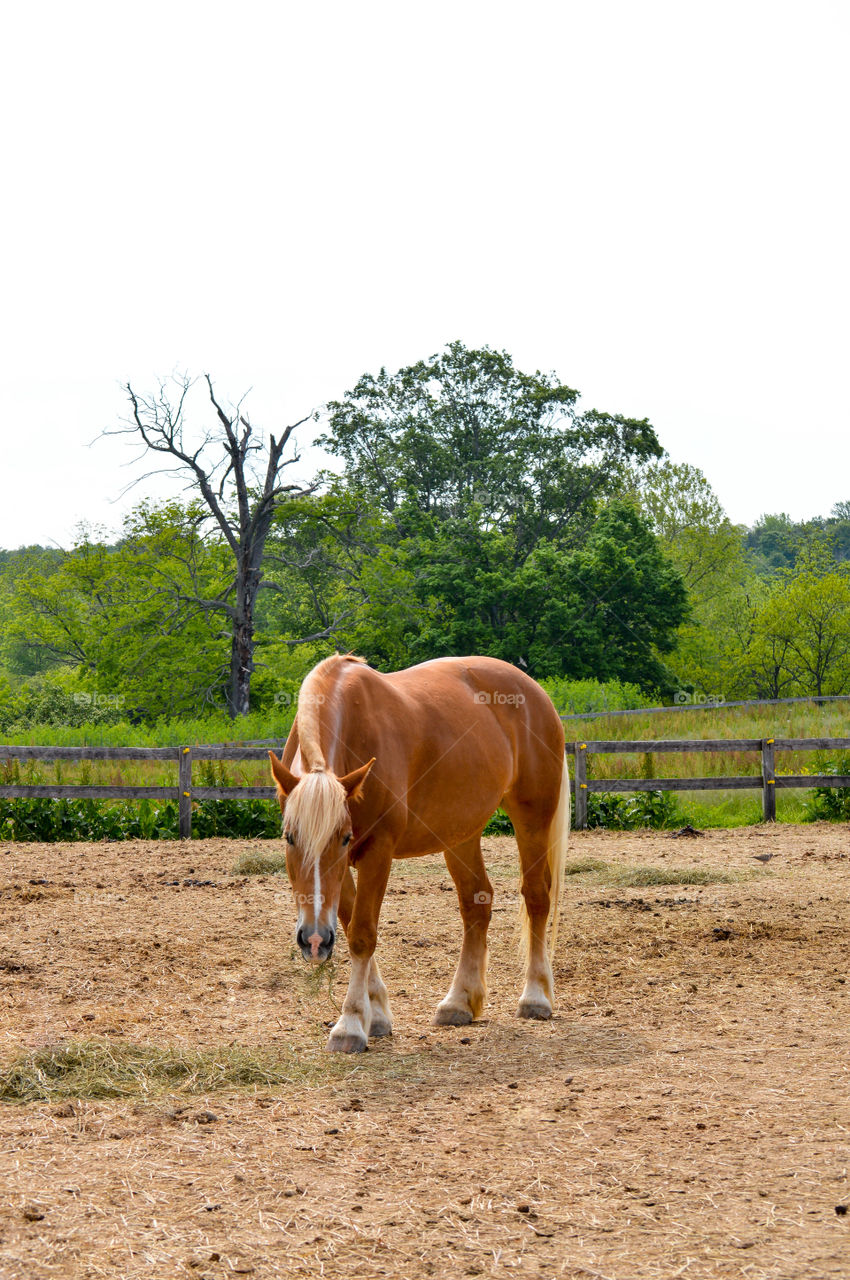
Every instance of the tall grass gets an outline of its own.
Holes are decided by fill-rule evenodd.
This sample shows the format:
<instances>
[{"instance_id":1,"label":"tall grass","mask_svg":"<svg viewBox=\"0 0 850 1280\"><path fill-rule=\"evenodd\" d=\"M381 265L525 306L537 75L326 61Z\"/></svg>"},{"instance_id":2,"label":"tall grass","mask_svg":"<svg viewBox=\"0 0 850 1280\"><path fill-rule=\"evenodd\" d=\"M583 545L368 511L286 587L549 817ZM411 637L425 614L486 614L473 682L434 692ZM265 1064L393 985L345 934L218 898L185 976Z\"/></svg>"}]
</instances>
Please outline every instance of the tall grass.
<instances>
[{"instance_id":1,"label":"tall grass","mask_svg":"<svg viewBox=\"0 0 850 1280\"><path fill-rule=\"evenodd\" d=\"M123 721L109 724L57 725L34 725L25 730L0 735L3 743L10 745L70 746L127 746L160 747L241 742L269 738L284 742L295 715L295 706L277 706L264 711L253 712L235 721L223 714L210 714L194 718L178 718L158 721L153 726Z\"/></svg>"},{"instance_id":2,"label":"tall grass","mask_svg":"<svg viewBox=\"0 0 850 1280\"><path fill-rule=\"evenodd\" d=\"M790 705L745 707L695 706L672 707L652 714L641 708L628 715L566 720L565 727L568 739L585 740L645 739L652 740L694 738L760 738L768 736L793 737L850 737L850 702L820 705L805 703Z\"/></svg>"}]
</instances>

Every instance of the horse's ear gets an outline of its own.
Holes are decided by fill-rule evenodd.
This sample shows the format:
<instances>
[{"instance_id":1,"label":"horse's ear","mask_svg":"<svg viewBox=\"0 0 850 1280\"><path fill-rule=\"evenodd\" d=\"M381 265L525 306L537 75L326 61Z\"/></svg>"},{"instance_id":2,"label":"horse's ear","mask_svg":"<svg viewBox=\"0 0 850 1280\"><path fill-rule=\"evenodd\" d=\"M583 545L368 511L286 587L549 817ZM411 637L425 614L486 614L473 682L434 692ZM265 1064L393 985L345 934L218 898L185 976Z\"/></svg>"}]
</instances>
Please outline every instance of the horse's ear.
<instances>
[{"instance_id":1,"label":"horse's ear","mask_svg":"<svg viewBox=\"0 0 850 1280\"><path fill-rule=\"evenodd\" d=\"M375 761L373 757L368 763L339 779L346 792L349 799L355 801L361 798L363 785Z\"/></svg>"},{"instance_id":2,"label":"horse's ear","mask_svg":"<svg viewBox=\"0 0 850 1280\"><path fill-rule=\"evenodd\" d=\"M269 755L272 775L281 793L285 797L291 794L300 779L291 773L283 764L282 759L278 759L273 752L269 751Z\"/></svg>"}]
</instances>

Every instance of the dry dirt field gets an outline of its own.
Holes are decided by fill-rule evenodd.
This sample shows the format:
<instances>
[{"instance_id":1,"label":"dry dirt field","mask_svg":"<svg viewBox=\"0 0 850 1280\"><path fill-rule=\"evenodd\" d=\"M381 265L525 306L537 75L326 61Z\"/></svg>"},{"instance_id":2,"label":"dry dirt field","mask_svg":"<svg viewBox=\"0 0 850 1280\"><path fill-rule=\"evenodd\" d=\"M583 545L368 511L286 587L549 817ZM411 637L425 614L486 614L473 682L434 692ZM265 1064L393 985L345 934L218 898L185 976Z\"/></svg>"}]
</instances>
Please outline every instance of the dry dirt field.
<instances>
[{"instance_id":1,"label":"dry dirt field","mask_svg":"<svg viewBox=\"0 0 850 1280\"><path fill-rule=\"evenodd\" d=\"M396 866L384 907L379 952L396 1019L396 1034L355 1059L326 1055L322 1047L348 972L343 953L332 984L319 988L292 950L293 909L283 880L232 875L237 857L260 842L134 843L0 846L0 1068L35 1049L70 1041L181 1047L246 1046L294 1064L289 1082L251 1089L0 1103L0 1274L5 1278L272 1277L563 1276L610 1280L847 1278L850 1271L850 1094L850 1000L846 983L850 916L850 841L845 827L820 825L712 831L688 840L663 833L575 833L569 858L598 859L612 867L698 868L747 876L737 882L625 887L603 871L567 878L557 965L557 1014L547 1025L514 1018L520 987L514 932L517 894L514 845L505 838L488 843L495 893L487 1016L467 1029L434 1028L429 1019L449 983L458 948L459 912L442 862L431 858Z\"/></svg>"}]
</instances>

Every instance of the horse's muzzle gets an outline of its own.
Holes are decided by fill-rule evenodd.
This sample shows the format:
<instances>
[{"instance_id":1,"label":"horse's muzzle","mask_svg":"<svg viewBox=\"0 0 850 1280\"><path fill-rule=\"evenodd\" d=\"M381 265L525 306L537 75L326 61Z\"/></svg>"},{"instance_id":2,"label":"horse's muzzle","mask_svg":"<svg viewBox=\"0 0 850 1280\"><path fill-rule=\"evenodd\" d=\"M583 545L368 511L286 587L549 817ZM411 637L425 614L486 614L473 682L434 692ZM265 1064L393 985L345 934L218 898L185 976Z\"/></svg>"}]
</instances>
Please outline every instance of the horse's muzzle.
<instances>
[{"instance_id":1,"label":"horse's muzzle","mask_svg":"<svg viewBox=\"0 0 850 1280\"><path fill-rule=\"evenodd\" d=\"M329 957L332 953L335 940L335 932L331 927L319 924L312 925L300 925L296 932L296 942L305 960L311 963L320 963Z\"/></svg>"}]
</instances>

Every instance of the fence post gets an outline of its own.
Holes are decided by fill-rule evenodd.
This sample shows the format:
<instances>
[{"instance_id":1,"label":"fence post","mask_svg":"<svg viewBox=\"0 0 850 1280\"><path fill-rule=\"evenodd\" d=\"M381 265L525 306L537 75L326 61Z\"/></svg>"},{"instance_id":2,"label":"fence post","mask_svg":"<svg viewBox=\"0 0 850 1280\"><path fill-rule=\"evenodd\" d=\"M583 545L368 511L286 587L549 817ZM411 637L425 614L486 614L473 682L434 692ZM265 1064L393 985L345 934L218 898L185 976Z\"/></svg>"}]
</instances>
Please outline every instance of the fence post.
<instances>
[{"instance_id":1,"label":"fence post","mask_svg":"<svg viewBox=\"0 0 850 1280\"><path fill-rule=\"evenodd\" d=\"M180 839L186 839L191 838L191 824L192 810L191 787L192 760L190 747L184 747L179 750L178 783L178 800L179 834Z\"/></svg>"},{"instance_id":2,"label":"fence post","mask_svg":"<svg viewBox=\"0 0 850 1280\"><path fill-rule=\"evenodd\" d=\"M775 753L774 738L762 739L762 768L763 790L763 822L775 821L776 817Z\"/></svg>"},{"instance_id":3,"label":"fence post","mask_svg":"<svg viewBox=\"0 0 850 1280\"><path fill-rule=\"evenodd\" d=\"M574 774L575 796L575 828L579 830L587 829L587 798L586 743L576 742L574 746Z\"/></svg>"}]
</instances>

